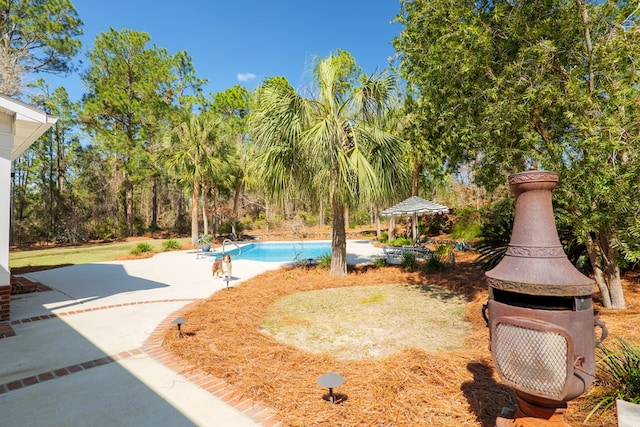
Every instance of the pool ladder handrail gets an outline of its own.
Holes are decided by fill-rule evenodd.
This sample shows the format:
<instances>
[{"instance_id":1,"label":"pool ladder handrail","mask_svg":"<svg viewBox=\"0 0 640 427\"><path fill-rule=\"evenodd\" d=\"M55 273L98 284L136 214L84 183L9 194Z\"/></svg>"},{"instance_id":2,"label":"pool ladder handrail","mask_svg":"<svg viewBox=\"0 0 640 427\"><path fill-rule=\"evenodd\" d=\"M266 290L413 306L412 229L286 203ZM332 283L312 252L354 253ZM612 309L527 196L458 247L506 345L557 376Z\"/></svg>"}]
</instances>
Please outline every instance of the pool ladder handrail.
<instances>
[{"instance_id":1,"label":"pool ladder handrail","mask_svg":"<svg viewBox=\"0 0 640 427\"><path fill-rule=\"evenodd\" d=\"M241 248L238 244L233 241L229 239L224 239L222 243L222 255L226 254L225 253L225 244L227 243L235 245L238 250L238 255L242 254L241 253Z\"/></svg>"}]
</instances>

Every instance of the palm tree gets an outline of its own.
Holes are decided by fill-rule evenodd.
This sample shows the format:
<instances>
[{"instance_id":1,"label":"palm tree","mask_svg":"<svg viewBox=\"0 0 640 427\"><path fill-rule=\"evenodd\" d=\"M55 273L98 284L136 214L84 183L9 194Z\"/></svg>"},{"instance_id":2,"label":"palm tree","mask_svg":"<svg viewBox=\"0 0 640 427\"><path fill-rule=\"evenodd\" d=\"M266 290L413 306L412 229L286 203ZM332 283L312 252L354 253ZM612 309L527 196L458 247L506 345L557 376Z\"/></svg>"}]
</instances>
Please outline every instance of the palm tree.
<instances>
[{"instance_id":1,"label":"palm tree","mask_svg":"<svg viewBox=\"0 0 640 427\"><path fill-rule=\"evenodd\" d=\"M256 92L256 102L250 118L250 134L259 152L255 169L266 188L275 196L283 197L295 188L320 197L327 197L332 207L332 247L331 276L343 276L347 273L345 219L346 209L371 201L379 201L386 195L392 194L396 185L404 180L406 168L402 160L402 141L388 131L388 112L393 108L395 81L390 75L382 74L369 76L361 74L349 52L339 51L324 59L317 60L313 73L315 97L306 98L297 93L283 77L267 79Z\"/></svg>"},{"instance_id":2,"label":"palm tree","mask_svg":"<svg viewBox=\"0 0 640 427\"><path fill-rule=\"evenodd\" d=\"M234 141L238 154L231 166L230 173L231 185L233 192L233 208L231 222L232 234L237 235L237 223L240 197L245 188L250 175L249 170L250 148L248 147L247 128L247 124L251 100L251 93L244 87L237 85L222 92L217 93L214 97L211 107L212 111L221 116L225 123L225 131L231 141Z\"/></svg>"},{"instance_id":3,"label":"palm tree","mask_svg":"<svg viewBox=\"0 0 640 427\"><path fill-rule=\"evenodd\" d=\"M193 245L198 244L198 204L201 185L221 170L227 161L226 155L228 151L224 149L224 142L218 137L217 132L221 122L220 118L206 112L199 114L190 112L185 114L183 120L164 136L164 157L167 168L180 182L191 186L192 204L191 232Z\"/></svg>"}]
</instances>

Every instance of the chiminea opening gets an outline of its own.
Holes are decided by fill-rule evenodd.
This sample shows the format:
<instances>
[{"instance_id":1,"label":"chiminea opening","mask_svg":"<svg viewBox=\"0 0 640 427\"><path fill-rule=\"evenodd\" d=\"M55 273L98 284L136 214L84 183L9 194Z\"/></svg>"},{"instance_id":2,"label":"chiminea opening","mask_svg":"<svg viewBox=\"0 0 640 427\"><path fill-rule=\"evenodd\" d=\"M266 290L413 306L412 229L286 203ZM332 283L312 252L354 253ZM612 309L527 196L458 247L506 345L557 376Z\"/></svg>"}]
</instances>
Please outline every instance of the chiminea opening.
<instances>
[{"instance_id":1,"label":"chiminea opening","mask_svg":"<svg viewBox=\"0 0 640 427\"><path fill-rule=\"evenodd\" d=\"M592 300L591 296L581 296L571 297L540 295L530 295L490 288L490 298L498 302L515 306L543 310L559 310L580 311L592 308Z\"/></svg>"},{"instance_id":2,"label":"chiminea opening","mask_svg":"<svg viewBox=\"0 0 640 427\"><path fill-rule=\"evenodd\" d=\"M555 172L531 171L509 176L510 187L516 198L513 230L505 256L495 268L485 273L489 287L489 300L482 311L490 330L490 348L496 369L502 381L515 389L519 407L512 419L498 417L495 426L557 426L566 425L561 418L567 401L574 399L586 391L595 378L595 324L603 329L602 339L607 335L604 325L595 319L592 303L595 282L579 272L570 262L564 252L557 233L553 212L551 194L559 179Z\"/></svg>"}]
</instances>

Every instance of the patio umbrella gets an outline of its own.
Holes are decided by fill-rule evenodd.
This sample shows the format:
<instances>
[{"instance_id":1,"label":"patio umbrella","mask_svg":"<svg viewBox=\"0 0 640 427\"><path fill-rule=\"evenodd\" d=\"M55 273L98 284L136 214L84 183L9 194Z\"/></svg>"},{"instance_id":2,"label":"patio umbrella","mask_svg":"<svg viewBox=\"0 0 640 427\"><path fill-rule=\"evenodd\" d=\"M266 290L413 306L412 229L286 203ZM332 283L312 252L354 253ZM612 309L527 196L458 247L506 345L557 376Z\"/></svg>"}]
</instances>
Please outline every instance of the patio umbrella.
<instances>
[{"instance_id":1,"label":"patio umbrella","mask_svg":"<svg viewBox=\"0 0 640 427\"><path fill-rule=\"evenodd\" d=\"M442 213L448 213L449 209L447 206L441 205L431 201L426 200L417 196L413 196L393 206L382 211L382 216L393 216L412 215L412 230L414 243L417 237L417 220L418 214L429 213L433 214Z\"/></svg>"}]
</instances>

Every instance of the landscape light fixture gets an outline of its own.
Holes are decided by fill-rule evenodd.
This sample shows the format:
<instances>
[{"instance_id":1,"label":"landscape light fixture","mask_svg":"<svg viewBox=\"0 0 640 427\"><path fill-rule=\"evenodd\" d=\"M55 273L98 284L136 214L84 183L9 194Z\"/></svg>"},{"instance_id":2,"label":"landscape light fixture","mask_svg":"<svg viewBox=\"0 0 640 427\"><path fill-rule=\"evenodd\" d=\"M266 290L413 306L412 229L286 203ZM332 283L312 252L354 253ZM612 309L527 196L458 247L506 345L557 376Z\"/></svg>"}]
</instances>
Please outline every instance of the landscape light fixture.
<instances>
[{"instance_id":1,"label":"landscape light fixture","mask_svg":"<svg viewBox=\"0 0 640 427\"><path fill-rule=\"evenodd\" d=\"M496 427L567 426L563 418L567 403L587 391L595 378L595 347L608 335L604 324L595 318L592 302L594 282L576 269L567 258L557 233L553 212L551 192L557 186L558 176L555 172L541 171L529 171L508 176L508 182L516 201L512 234L505 256L496 267L485 273L489 289L488 303L483 306L483 315L490 329L489 344L495 367L502 381L515 390L518 406L513 416L500 416L496 421ZM596 339L595 325L602 329L600 338Z\"/></svg>"},{"instance_id":2,"label":"landscape light fixture","mask_svg":"<svg viewBox=\"0 0 640 427\"><path fill-rule=\"evenodd\" d=\"M332 404L336 403L336 399L333 392L333 388L337 387L343 384L345 380L342 376L336 373L330 372L321 376L317 380L318 384L329 389L329 392L327 400Z\"/></svg>"},{"instance_id":3,"label":"landscape light fixture","mask_svg":"<svg viewBox=\"0 0 640 427\"><path fill-rule=\"evenodd\" d=\"M179 317L172 322L172 323L176 325L177 325L178 337L178 338L182 338L181 325L188 322L189 321L185 318L183 317Z\"/></svg>"}]
</instances>

